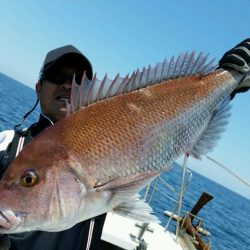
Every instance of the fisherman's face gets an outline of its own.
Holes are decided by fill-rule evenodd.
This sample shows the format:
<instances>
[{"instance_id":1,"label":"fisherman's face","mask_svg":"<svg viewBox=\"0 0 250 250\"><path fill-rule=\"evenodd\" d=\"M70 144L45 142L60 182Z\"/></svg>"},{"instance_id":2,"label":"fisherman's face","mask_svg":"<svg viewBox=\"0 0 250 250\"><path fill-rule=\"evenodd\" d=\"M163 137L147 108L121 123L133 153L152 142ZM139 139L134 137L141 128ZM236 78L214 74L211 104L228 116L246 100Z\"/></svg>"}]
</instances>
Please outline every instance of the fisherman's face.
<instances>
[{"instance_id":1,"label":"fisherman's face","mask_svg":"<svg viewBox=\"0 0 250 250\"><path fill-rule=\"evenodd\" d=\"M54 122L56 122L62 118L66 116L66 101L70 102L71 89L72 81L74 74L81 74L73 68L68 67L64 67L59 71L50 79L46 79L41 81L36 84L36 90L40 103L42 113L48 117ZM57 77L57 83L53 82L53 77ZM65 80L60 81L60 77ZM59 77L59 83L58 81Z\"/></svg>"}]
</instances>

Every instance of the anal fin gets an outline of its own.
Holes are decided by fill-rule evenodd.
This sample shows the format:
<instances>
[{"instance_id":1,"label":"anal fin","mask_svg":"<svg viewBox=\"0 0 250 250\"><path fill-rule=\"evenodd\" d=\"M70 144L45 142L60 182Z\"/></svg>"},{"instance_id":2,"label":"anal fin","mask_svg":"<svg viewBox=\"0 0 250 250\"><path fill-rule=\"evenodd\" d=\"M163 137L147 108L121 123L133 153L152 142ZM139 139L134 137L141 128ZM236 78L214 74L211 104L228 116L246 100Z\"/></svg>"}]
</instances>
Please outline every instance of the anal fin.
<instances>
[{"instance_id":1,"label":"anal fin","mask_svg":"<svg viewBox=\"0 0 250 250\"><path fill-rule=\"evenodd\" d=\"M127 201L114 208L114 212L120 215L146 223L150 223L152 222L156 223L160 223L159 219L154 215L153 216L153 211L149 204L144 201L143 199L139 199L139 195L138 197L134 196L135 197L132 197Z\"/></svg>"}]
</instances>

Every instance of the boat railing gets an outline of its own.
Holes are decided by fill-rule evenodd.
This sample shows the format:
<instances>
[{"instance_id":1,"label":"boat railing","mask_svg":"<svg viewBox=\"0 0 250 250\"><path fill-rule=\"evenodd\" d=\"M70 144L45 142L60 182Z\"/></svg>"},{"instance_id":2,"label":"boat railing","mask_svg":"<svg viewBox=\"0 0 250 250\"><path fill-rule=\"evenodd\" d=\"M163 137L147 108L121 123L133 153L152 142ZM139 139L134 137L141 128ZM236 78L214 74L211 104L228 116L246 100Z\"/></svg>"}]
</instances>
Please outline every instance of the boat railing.
<instances>
[{"instance_id":1,"label":"boat railing","mask_svg":"<svg viewBox=\"0 0 250 250\"><path fill-rule=\"evenodd\" d=\"M174 206L168 211L164 211L164 214L169 217L165 225L165 230L171 231L169 227L172 221L176 221L176 226L175 237L177 241L180 236L184 235L193 242L194 245L197 245L197 249L210 249L211 243L210 236L210 232L205 229L204 225L203 220L196 215L189 212L183 214L182 210L182 204L184 195L190 184L192 175L191 171L187 169L187 163L188 155L185 155L182 167L182 171L181 175L180 188L176 188L166 181L160 176L155 180L151 183L148 186L145 193L144 198L149 204L153 201L153 197L156 195L157 199L160 201L159 194L165 198L164 203L170 201L174 203ZM143 240L143 235L145 231L151 231L147 223L145 223L136 226L139 227L138 235L133 237L144 247L138 249L145 249L146 244ZM207 159L211 161L231 174L248 187L250 187L250 183L245 180L241 177L236 174L231 170L225 166L208 156L207 155ZM191 212L193 211L197 213L201 207L205 205L208 201L212 199L213 197L206 193L202 193L201 197Z\"/></svg>"},{"instance_id":2,"label":"boat railing","mask_svg":"<svg viewBox=\"0 0 250 250\"><path fill-rule=\"evenodd\" d=\"M174 214L178 211L179 216L181 217L181 210L182 200L185 192L188 188L191 181L192 176L192 172L185 167L184 166L179 166L182 168L182 172L181 183L177 186L181 188L177 188L172 185L165 180L160 176L155 179L157 180L155 180L148 185L145 193L144 198L149 204L152 202L152 198L156 195L156 192L159 198L159 194L163 197L166 203L170 203L167 201L171 201L174 204L172 212L172 214ZM173 216L170 216L165 226L165 230L168 230L168 228L172 220L173 220ZM160 186L161 188L158 187Z\"/></svg>"},{"instance_id":3,"label":"boat railing","mask_svg":"<svg viewBox=\"0 0 250 250\"><path fill-rule=\"evenodd\" d=\"M177 188L172 185L165 180L160 176L158 177L147 186L144 196L144 198L149 204L151 203L154 196L157 195L156 197L159 198L159 193L163 198L164 196L164 200L165 204L170 202L175 205L174 206L172 213L173 214L175 213L181 204L182 199L185 192L188 188L192 177L192 172L188 170L186 168L182 170L181 186L180 183ZM135 241L141 246L144 246L142 247L137 249L144 249L145 242L143 240L143 236L146 231L150 231L151 230L148 223L136 223L136 227L140 228L139 229L137 235L131 235L131 238ZM168 226L170 225L171 221L175 219L174 217L170 215L170 217L167 222L165 226L165 230L168 230Z\"/></svg>"},{"instance_id":4,"label":"boat railing","mask_svg":"<svg viewBox=\"0 0 250 250\"><path fill-rule=\"evenodd\" d=\"M203 235L208 237L210 234L203 226L203 220L195 215L183 211L182 205L183 199L185 193L188 189L191 181L192 176L192 172L187 169L187 160L188 156L186 156L182 166L179 165L181 172L181 180L177 182L167 181L166 175L162 175L158 177L152 182L148 186L145 192L144 199L149 203L160 200L162 204L167 204L168 208L171 207L170 211L166 211L163 207L162 209L165 215L169 217L167 221L163 226L166 231L172 231L173 233L173 228L175 228L175 240L178 241L180 236L184 239L184 232L186 233L185 236L186 240L192 242L192 244L201 246L203 244L204 248L200 249L210 249L210 238L206 239L205 244L203 241ZM137 224L138 229L138 234L132 236L133 240L137 242L142 248L137 249L145 249L146 244L143 240L143 236L146 231L150 231L151 229L148 223ZM203 193L203 199L205 196L205 200L211 199L208 194ZM195 212L197 208L191 211ZM196 224L192 224L194 221Z\"/></svg>"},{"instance_id":5,"label":"boat railing","mask_svg":"<svg viewBox=\"0 0 250 250\"><path fill-rule=\"evenodd\" d=\"M160 176L156 178L156 180L148 185L144 198L150 204L152 201L152 199L155 194L155 192L160 193L161 195L177 204L178 203L179 195L180 190L178 190L174 187L168 183ZM188 171L187 172L187 176L186 181L183 194L187 188L190 182L192 176L192 172ZM165 188L171 192L171 194L166 193L166 191L161 191L158 187L160 183ZM152 189L151 192L150 191L149 193L150 189ZM176 196L178 197L175 197Z\"/></svg>"}]
</instances>

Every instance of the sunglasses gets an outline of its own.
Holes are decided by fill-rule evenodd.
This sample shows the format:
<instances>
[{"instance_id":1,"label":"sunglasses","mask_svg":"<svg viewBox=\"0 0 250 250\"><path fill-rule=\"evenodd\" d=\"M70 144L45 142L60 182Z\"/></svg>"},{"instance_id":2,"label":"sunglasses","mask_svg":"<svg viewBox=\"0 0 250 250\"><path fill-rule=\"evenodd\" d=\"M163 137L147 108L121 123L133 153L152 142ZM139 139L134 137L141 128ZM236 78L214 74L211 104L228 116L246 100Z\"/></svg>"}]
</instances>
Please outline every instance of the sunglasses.
<instances>
[{"instance_id":1,"label":"sunglasses","mask_svg":"<svg viewBox=\"0 0 250 250\"><path fill-rule=\"evenodd\" d=\"M74 74L69 74L71 75L64 73L50 73L52 74L45 75L41 77L41 80L46 80L54 84L61 85L59 84L63 84L67 82L72 82L73 80ZM75 76L75 81L79 86L81 83L81 82L83 74L81 73L76 73Z\"/></svg>"}]
</instances>

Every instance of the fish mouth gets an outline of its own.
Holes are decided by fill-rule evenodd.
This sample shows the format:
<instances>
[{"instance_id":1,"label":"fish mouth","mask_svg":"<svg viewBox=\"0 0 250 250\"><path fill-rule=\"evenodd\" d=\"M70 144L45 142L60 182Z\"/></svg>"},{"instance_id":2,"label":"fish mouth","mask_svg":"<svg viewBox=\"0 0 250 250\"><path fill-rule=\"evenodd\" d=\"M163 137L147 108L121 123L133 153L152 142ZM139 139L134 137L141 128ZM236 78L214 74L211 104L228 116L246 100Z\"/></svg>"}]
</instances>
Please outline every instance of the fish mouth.
<instances>
[{"instance_id":1,"label":"fish mouth","mask_svg":"<svg viewBox=\"0 0 250 250\"><path fill-rule=\"evenodd\" d=\"M0 210L0 234L13 232L20 224L23 220L24 216L24 214L20 212L14 212L11 210Z\"/></svg>"}]
</instances>

